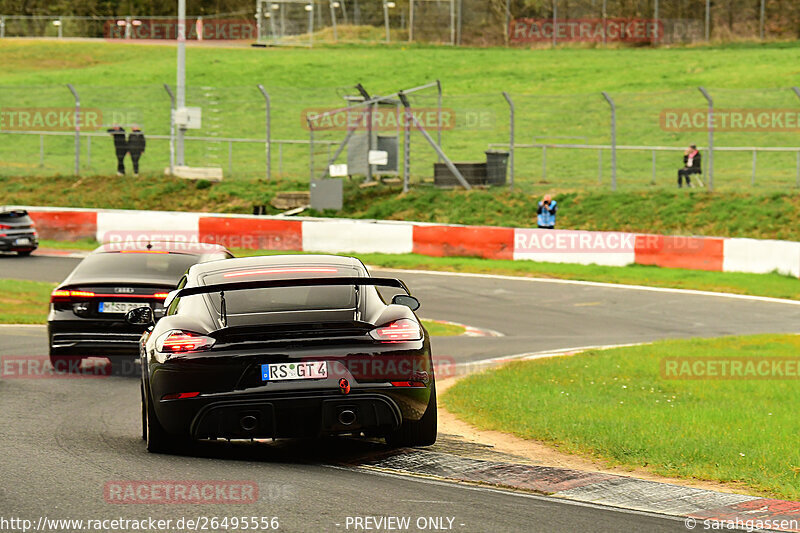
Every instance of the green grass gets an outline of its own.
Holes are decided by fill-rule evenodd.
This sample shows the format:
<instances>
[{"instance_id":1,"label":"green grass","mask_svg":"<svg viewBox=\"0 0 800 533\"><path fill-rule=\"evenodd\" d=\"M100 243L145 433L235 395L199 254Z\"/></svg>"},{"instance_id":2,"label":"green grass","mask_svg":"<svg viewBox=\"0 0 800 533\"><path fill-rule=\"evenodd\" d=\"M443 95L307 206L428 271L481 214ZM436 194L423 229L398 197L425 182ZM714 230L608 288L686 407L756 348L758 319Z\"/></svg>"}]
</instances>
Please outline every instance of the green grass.
<instances>
[{"instance_id":1,"label":"green grass","mask_svg":"<svg viewBox=\"0 0 800 533\"><path fill-rule=\"evenodd\" d=\"M388 268L428 270L574 280L708 291L791 299L800 299L800 283L796 278L775 273L763 274L720 272L662 268L653 266L633 265L622 267L570 264L544 263L529 261L494 260L465 257L432 257L415 254L356 254L365 264ZM43 240L39 245L44 248L69 248L90 250L96 247L97 243L87 241L68 243ZM272 254L299 253L303 252L269 251L241 249L231 249L237 257Z\"/></svg>"},{"instance_id":2,"label":"green grass","mask_svg":"<svg viewBox=\"0 0 800 533\"><path fill-rule=\"evenodd\" d=\"M425 320L423 318L422 322L425 328L431 336L456 336L463 335L466 331L465 327L458 324L453 324L439 321Z\"/></svg>"},{"instance_id":3,"label":"green grass","mask_svg":"<svg viewBox=\"0 0 800 533\"><path fill-rule=\"evenodd\" d=\"M589 352L575 356L516 363L485 373L464 378L444 394L443 405L450 411L480 428L503 431L552 444L563 452L583 455L615 465L644 468L663 476L726 482L756 493L791 500L800 500L800 452L796 444L800 423L797 413L800 391L797 380L664 380L660 374L660 360L667 357L782 357L797 360L800 337L788 335L761 335L757 336L664 341L642 346Z\"/></svg>"},{"instance_id":4,"label":"green grass","mask_svg":"<svg viewBox=\"0 0 800 533\"><path fill-rule=\"evenodd\" d=\"M794 192L720 193L710 194L698 190L649 192L572 192L555 195L559 204L558 227L562 229L605 230L663 234L694 235L800 240L800 200ZM253 205L266 205L268 214L279 213L268 204L277 192L290 190L307 190L307 184L292 180L246 182L234 180L199 189L196 182L171 178L133 180L129 178L103 177L70 178L60 177L43 180L0 177L0 188L4 189L3 204L50 205L72 207L252 213ZM516 227L536 227L536 204L541 197L524 190L510 191L502 189L464 191L419 187L404 195L398 186L383 185L363 190L349 181L345 187L344 207L341 211L305 212L309 215Z\"/></svg>"},{"instance_id":5,"label":"green grass","mask_svg":"<svg viewBox=\"0 0 800 533\"><path fill-rule=\"evenodd\" d=\"M501 90L516 96L518 143L531 142L533 136L576 136L589 143L609 142L609 111L600 91L609 91L618 104L618 139L621 144L683 146L691 142L704 143L704 133L673 133L660 129L659 114L665 108L703 108L706 104L696 86L712 88L718 108L797 108L797 98L788 88L796 84L800 46L797 42L670 48L550 49L460 48L403 44L319 46L313 49L190 47L187 53L187 103L203 108L203 129L190 132L199 136L264 138L264 102L255 85L264 83L273 98L273 139L308 139L302 118L303 109L336 106L343 102L337 89L363 83L372 94L385 94L440 79L444 88L444 106L466 116L486 118L479 128L462 124L444 134L443 146L454 160L481 161L489 142L507 142L508 109ZM8 107L72 106L72 96L63 84L72 83L80 93L83 107L101 109L105 122L141 122L149 134L168 134L169 100L161 84L174 83L175 55L173 46L15 40L0 43L4 75L0 96ZM547 179L543 178L540 150L520 150L517 155L517 178L520 185L554 188L606 188L609 184L609 153L604 154L602 184L598 183L598 154L594 151L549 150ZM0 149L0 174L47 176L72 173L72 137L46 138L44 166L39 167L39 136L4 136ZM229 177L253 180L263 175L263 144L234 145L233 166L228 173L228 145L187 143L187 158L191 165L222 166ZM656 186L650 185L650 152L620 152L618 178L620 188L650 189L673 186L681 153L658 153ZM718 190L750 188L751 154L719 152L715 161ZM759 155L758 187L785 187L794 184L794 153ZM717 146L796 146L793 133L717 133ZM84 142L82 157L82 173L107 174L114 169L110 138L99 138L92 143L91 160ZM274 172L307 179L308 149L303 146L285 147L282 166L278 164L277 144L273 154ZM412 140L412 175L416 181L431 176L435 156L417 133ZM167 142L153 139L141 164L148 175L161 175L168 160ZM412 96L412 106L429 107L436 102L433 91ZM343 132L318 132L317 140L341 141ZM328 151L320 147L314 160L320 172Z\"/></svg>"},{"instance_id":6,"label":"green grass","mask_svg":"<svg viewBox=\"0 0 800 533\"><path fill-rule=\"evenodd\" d=\"M50 293L56 284L52 283L4 279L0 279L0 323L29 324L41 324L46 322Z\"/></svg>"}]
</instances>

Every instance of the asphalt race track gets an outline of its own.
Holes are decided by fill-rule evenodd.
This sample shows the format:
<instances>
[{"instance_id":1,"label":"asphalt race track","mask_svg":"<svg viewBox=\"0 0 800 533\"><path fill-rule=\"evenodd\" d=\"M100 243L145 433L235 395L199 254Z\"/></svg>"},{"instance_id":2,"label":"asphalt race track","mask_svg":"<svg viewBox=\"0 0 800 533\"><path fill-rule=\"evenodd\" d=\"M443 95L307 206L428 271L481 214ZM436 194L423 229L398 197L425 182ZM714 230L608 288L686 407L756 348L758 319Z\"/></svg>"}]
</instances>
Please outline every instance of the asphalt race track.
<instances>
[{"instance_id":1,"label":"asphalt race track","mask_svg":"<svg viewBox=\"0 0 800 533\"><path fill-rule=\"evenodd\" d=\"M278 517L280 531L449 531L478 532L555 531L686 531L682 520L564 501L559 499L367 470L354 465L359 457L388 452L381 443L334 439L322 441L243 444L208 444L184 456L147 454L141 436L138 380L129 377L112 376L101 379L9 379L0 381L0 428L3 450L0 460L0 515L38 521L40 517L83 519L172 519L206 517ZM639 342L666 338L773 332L798 332L800 306L758 300L574 284L430 274L389 272L384 274L403 278L422 302L421 317L456 321L501 332L503 337L435 338L434 353L466 362L513 354L571 347ZM120 480L231 480L257 483L259 496L255 503L173 504L123 504L106 502L104 487ZM35 256L26 259L0 255L0 278L61 281L79 259ZM44 355L48 352L44 327L0 327L0 355ZM354 517L410 516L412 525L422 517L428 529L369 529L355 526Z\"/></svg>"}]
</instances>

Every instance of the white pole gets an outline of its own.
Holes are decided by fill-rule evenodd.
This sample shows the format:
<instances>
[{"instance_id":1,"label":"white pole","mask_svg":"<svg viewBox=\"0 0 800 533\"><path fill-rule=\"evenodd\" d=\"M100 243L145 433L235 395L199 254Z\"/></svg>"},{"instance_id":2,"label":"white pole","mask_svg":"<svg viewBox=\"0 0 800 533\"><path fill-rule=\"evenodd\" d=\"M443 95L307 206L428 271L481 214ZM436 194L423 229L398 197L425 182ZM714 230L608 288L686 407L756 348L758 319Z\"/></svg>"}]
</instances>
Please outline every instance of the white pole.
<instances>
[{"instance_id":1,"label":"white pole","mask_svg":"<svg viewBox=\"0 0 800 533\"><path fill-rule=\"evenodd\" d=\"M176 106L177 110L182 110L185 106L185 54L186 18L186 0L178 0L178 4L177 67L176 100ZM176 164L182 167L185 163L184 156L184 142L185 128L181 127L177 128L176 151Z\"/></svg>"}]
</instances>

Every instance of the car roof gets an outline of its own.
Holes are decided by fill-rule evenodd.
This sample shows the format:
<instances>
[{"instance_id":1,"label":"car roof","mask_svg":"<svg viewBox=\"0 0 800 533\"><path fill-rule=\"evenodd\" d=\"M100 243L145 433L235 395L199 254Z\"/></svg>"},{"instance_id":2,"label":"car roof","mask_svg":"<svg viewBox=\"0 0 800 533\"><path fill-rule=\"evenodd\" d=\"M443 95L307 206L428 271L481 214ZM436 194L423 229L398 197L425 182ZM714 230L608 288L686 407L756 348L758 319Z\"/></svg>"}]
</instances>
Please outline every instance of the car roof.
<instances>
[{"instance_id":1,"label":"car roof","mask_svg":"<svg viewBox=\"0 0 800 533\"><path fill-rule=\"evenodd\" d=\"M191 276L197 276L212 273L218 271L235 269L239 268L270 267L290 265L300 265L309 266L318 265L347 267L359 269L365 268L359 259L353 257L323 254L289 254L285 255L267 255L228 259L193 265L189 271Z\"/></svg>"},{"instance_id":2,"label":"car roof","mask_svg":"<svg viewBox=\"0 0 800 533\"><path fill-rule=\"evenodd\" d=\"M212 253L228 252L227 248L219 244L190 242L158 241L125 241L118 243L105 243L91 252L94 253L109 253L130 252L158 252L181 253L193 255L214 254Z\"/></svg>"}]
</instances>

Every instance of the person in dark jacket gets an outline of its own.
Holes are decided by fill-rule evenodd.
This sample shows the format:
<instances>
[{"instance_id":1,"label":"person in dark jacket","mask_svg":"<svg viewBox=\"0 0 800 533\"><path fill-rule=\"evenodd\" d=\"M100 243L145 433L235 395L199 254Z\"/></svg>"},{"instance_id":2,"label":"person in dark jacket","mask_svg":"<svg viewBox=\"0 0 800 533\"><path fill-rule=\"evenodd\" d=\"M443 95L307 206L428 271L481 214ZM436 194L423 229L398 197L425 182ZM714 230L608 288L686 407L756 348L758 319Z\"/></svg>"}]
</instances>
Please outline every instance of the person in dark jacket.
<instances>
[{"instance_id":1,"label":"person in dark jacket","mask_svg":"<svg viewBox=\"0 0 800 533\"><path fill-rule=\"evenodd\" d=\"M537 226L541 229L554 229L556 221L557 206L557 202L552 200L551 195L545 195L542 201L538 202L537 217Z\"/></svg>"},{"instance_id":2,"label":"person in dark jacket","mask_svg":"<svg viewBox=\"0 0 800 533\"><path fill-rule=\"evenodd\" d=\"M701 155L697 148L693 143L684 153L684 167L678 171L678 187L682 188L682 180L685 179L687 187L691 187L691 174L702 174L701 163Z\"/></svg>"},{"instance_id":3,"label":"person in dark jacket","mask_svg":"<svg viewBox=\"0 0 800 533\"><path fill-rule=\"evenodd\" d=\"M124 159L128 151L127 142L125 134L125 129L118 124L114 124L111 129L106 130L112 135L118 164L117 167L117 175L122 176L125 174Z\"/></svg>"},{"instance_id":4,"label":"person in dark jacket","mask_svg":"<svg viewBox=\"0 0 800 533\"><path fill-rule=\"evenodd\" d=\"M127 145L129 153L130 153L133 165L134 176L138 176L139 170L139 160L141 156L145 151L146 141L145 137L141 130L138 126L134 125L128 138Z\"/></svg>"}]
</instances>

